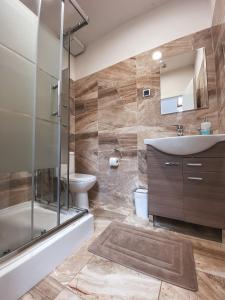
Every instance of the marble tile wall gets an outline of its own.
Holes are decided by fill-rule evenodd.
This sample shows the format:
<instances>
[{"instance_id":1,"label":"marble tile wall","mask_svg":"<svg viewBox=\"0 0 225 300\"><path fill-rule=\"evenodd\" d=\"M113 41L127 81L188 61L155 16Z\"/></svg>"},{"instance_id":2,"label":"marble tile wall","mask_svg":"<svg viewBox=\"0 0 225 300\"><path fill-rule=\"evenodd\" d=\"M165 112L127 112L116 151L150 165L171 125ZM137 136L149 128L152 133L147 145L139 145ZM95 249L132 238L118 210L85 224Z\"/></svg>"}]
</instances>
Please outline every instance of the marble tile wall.
<instances>
[{"instance_id":1,"label":"marble tile wall","mask_svg":"<svg viewBox=\"0 0 225 300\"><path fill-rule=\"evenodd\" d=\"M16 172L12 173L8 173L0 174L0 210L26 201L30 201L32 198L32 179L31 175L27 172Z\"/></svg>"},{"instance_id":2,"label":"marble tile wall","mask_svg":"<svg viewBox=\"0 0 225 300\"><path fill-rule=\"evenodd\" d=\"M213 44L215 56L216 74L217 84L217 89L219 108L219 129L221 133L225 133L225 76L225 21L225 0L216 0L215 5L213 19L212 34Z\"/></svg>"},{"instance_id":3,"label":"marble tile wall","mask_svg":"<svg viewBox=\"0 0 225 300\"><path fill-rule=\"evenodd\" d=\"M75 102L75 132L74 139L76 147L75 148L75 160L76 170L82 173L95 174L98 170L98 91L97 78L95 74L92 76L86 77L84 80L82 79L72 84L76 94L74 96L76 95Z\"/></svg>"},{"instance_id":4,"label":"marble tile wall","mask_svg":"<svg viewBox=\"0 0 225 300\"><path fill-rule=\"evenodd\" d=\"M215 67L214 54L212 44L212 34L211 29L207 29L171 42L156 48L161 51L164 58L202 47L206 48L208 82L209 108L196 111L160 116L160 79L159 66L152 60L151 55L154 49L128 59L110 67L72 83L71 98L75 105L75 131L74 138L71 142L71 150L74 149L76 154L76 172L93 174L97 175L98 182L90 194L91 206L100 207L110 210L129 214L133 209L133 192L138 186L147 187L146 148L143 142L144 138L176 135L175 128L171 125L179 123L184 125L185 134L196 134L203 119L206 115L213 125L214 132L219 131L218 120L218 106L216 92ZM116 149L120 149L122 156L119 167L115 170L109 167L108 160L110 156L120 156ZM151 88L151 97L142 99L142 88Z\"/></svg>"}]
</instances>

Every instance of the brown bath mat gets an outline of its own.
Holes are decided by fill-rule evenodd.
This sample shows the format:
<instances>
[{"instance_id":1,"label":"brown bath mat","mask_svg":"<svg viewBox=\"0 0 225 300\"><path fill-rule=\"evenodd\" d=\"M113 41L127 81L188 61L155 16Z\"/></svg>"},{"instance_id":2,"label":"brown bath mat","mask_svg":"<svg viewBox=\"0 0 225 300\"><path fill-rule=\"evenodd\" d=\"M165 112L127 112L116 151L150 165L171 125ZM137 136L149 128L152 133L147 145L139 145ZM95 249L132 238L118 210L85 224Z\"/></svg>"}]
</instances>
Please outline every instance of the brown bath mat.
<instances>
[{"instance_id":1,"label":"brown bath mat","mask_svg":"<svg viewBox=\"0 0 225 300\"><path fill-rule=\"evenodd\" d=\"M162 233L144 230L136 227L117 222L113 222L106 229L89 247L89 251L97 255L134 270L184 288L195 291L198 289L192 245L189 241L175 237L167 237L171 233L166 234Z\"/></svg>"}]
</instances>

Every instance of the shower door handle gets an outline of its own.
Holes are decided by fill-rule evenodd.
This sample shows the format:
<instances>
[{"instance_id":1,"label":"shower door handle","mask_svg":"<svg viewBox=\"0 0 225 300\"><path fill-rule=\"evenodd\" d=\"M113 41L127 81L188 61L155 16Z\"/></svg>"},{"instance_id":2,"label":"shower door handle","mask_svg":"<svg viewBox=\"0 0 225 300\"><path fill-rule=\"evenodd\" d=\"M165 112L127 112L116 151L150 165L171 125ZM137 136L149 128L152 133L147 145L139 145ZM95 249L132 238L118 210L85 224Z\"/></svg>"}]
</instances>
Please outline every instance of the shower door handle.
<instances>
[{"instance_id":1,"label":"shower door handle","mask_svg":"<svg viewBox=\"0 0 225 300\"><path fill-rule=\"evenodd\" d=\"M52 90L54 90L58 89L58 84L55 84L51 85Z\"/></svg>"},{"instance_id":2,"label":"shower door handle","mask_svg":"<svg viewBox=\"0 0 225 300\"><path fill-rule=\"evenodd\" d=\"M52 97L53 91L57 91L57 97L55 97L54 98L55 101L55 98L57 98L57 110L51 112L51 116L59 116L58 105L58 89L59 85L58 83L56 84L51 84L50 87L50 95L52 100Z\"/></svg>"}]
</instances>

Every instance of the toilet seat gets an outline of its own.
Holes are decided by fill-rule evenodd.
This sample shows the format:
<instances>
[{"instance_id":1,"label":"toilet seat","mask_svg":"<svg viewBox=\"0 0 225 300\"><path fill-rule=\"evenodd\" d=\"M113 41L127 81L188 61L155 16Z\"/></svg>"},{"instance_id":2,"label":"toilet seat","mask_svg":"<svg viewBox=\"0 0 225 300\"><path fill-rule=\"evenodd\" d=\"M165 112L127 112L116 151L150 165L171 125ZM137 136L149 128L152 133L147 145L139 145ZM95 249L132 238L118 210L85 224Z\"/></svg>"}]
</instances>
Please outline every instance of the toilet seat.
<instances>
[{"instance_id":1,"label":"toilet seat","mask_svg":"<svg viewBox=\"0 0 225 300\"><path fill-rule=\"evenodd\" d=\"M71 174L69 174L69 181L72 182L89 182L96 181L96 176L87 174L73 173Z\"/></svg>"}]
</instances>

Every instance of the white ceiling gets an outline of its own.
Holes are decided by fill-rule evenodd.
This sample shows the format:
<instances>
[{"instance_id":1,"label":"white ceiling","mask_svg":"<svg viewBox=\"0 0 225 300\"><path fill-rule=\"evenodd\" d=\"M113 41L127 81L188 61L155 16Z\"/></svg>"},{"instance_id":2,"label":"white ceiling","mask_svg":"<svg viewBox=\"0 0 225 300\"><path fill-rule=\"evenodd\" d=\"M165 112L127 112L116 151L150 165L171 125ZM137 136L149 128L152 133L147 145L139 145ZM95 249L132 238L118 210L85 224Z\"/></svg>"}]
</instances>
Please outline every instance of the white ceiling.
<instances>
[{"instance_id":1,"label":"white ceiling","mask_svg":"<svg viewBox=\"0 0 225 300\"><path fill-rule=\"evenodd\" d=\"M89 24L75 33L75 36L79 38L81 42L87 45L125 23L138 16L145 13L154 8L155 8L170 0L75 0L89 17ZM42 0L41 21L54 32L59 33L60 8L60 0ZM71 4L69 0L65 2L65 11L64 32L73 27L82 19ZM39 0L19 0L21 1L36 13Z\"/></svg>"},{"instance_id":2,"label":"white ceiling","mask_svg":"<svg viewBox=\"0 0 225 300\"><path fill-rule=\"evenodd\" d=\"M125 23L133 18L146 12L170 0L76 0L90 18L89 25L81 29L76 35L79 39L87 45L94 41L98 39L102 36L108 33L117 27Z\"/></svg>"}]
</instances>

